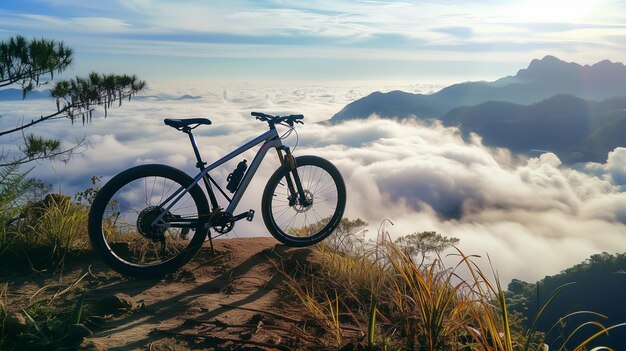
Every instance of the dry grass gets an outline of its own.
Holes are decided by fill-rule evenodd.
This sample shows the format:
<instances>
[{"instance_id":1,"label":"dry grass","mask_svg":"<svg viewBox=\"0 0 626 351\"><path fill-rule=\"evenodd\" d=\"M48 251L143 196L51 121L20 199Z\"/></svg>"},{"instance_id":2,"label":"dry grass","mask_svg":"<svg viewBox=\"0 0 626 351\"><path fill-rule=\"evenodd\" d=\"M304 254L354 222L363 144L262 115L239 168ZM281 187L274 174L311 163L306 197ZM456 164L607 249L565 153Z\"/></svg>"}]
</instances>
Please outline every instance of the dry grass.
<instances>
[{"instance_id":1,"label":"dry grass","mask_svg":"<svg viewBox=\"0 0 626 351\"><path fill-rule=\"evenodd\" d=\"M22 251L38 247L49 248L52 256L63 257L68 251L85 249L90 245L87 233L87 221L89 210L87 206L72 202L69 198L62 195L55 194L55 196L48 196L43 200L26 206L19 217L17 216L7 233L12 246L7 249L14 251Z\"/></svg>"},{"instance_id":2,"label":"dry grass","mask_svg":"<svg viewBox=\"0 0 626 351\"><path fill-rule=\"evenodd\" d=\"M56 194L50 194L40 201L27 203L19 212L12 215L13 219L2 228L0 238L0 259L12 260L22 268L54 270L61 267L67 255L81 252L89 248L87 225L89 207L85 205L74 203L67 196Z\"/></svg>"},{"instance_id":3,"label":"dry grass","mask_svg":"<svg viewBox=\"0 0 626 351\"><path fill-rule=\"evenodd\" d=\"M63 259L68 252L72 250L80 250L88 248L89 244L87 231L88 209L86 206L75 204L68 199L54 199L53 199L40 217L30 224L30 235L33 237L28 240L29 243L46 247L51 249L50 255L56 259Z\"/></svg>"},{"instance_id":4,"label":"dry grass","mask_svg":"<svg viewBox=\"0 0 626 351\"><path fill-rule=\"evenodd\" d=\"M329 336L330 343L339 346L349 343L362 343L366 336L369 350L427 350L544 351L544 334L535 330L536 320L567 286L557 289L549 298L534 320L530 329L520 332L522 327L518 317L510 315L504 291L496 275L489 279L475 262L479 257L471 257L457 251L458 263L453 267L445 267L440 259L424 265L406 250L391 243L387 240L360 250L358 255L323 244L316 246L314 268L304 269L289 279L289 286L310 315ZM597 334L593 334L584 342L579 345L568 345L570 335L564 337L565 345L562 350L582 350L603 333L623 325L612 326L607 328L596 322L587 322L597 327ZM576 328L572 334L579 332L581 328ZM355 329L362 332L354 333Z\"/></svg>"}]
</instances>

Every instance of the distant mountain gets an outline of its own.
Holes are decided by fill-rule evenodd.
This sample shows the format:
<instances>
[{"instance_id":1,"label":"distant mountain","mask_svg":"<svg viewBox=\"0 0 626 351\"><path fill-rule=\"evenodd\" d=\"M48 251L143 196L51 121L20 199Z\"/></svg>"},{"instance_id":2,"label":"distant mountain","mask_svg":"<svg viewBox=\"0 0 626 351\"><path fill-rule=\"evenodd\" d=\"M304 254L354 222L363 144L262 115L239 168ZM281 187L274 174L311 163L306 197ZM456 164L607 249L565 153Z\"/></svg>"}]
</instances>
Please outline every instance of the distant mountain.
<instances>
[{"instance_id":1,"label":"distant mountain","mask_svg":"<svg viewBox=\"0 0 626 351\"><path fill-rule=\"evenodd\" d=\"M558 95L531 105L522 105L505 102L488 102L470 107L462 107L454 109L441 118L445 125L458 125L464 134L475 133L482 135L485 145L505 147L513 151L527 153L532 150L549 151L556 153L565 163L588 161L605 162L609 151L619 146L626 146L626 97L608 99L600 102L588 101L569 95Z\"/></svg>"},{"instance_id":2,"label":"distant mountain","mask_svg":"<svg viewBox=\"0 0 626 351\"><path fill-rule=\"evenodd\" d=\"M0 101L9 101L22 100L23 96L22 89L10 88L8 89L0 89ZM50 90L46 90L38 91L37 90L27 93L25 100L46 99L52 99Z\"/></svg>"},{"instance_id":3,"label":"distant mountain","mask_svg":"<svg viewBox=\"0 0 626 351\"><path fill-rule=\"evenodd\" d=\"M183 95L176 99L179 100L195 100L203 98L201 96Z\"/></svg>"},{"instance_id":4,"label":"distant mountain","mask_svg":"<svg viewBox=\"0 0 626 351\"><path fill-rule=\"evenodd\" d=\"M202 98L202 96L198 96L186 95L179 96L167 94L161 94L157 95L147 95L137 96L133 98L137 100L157 101L176 100L180 101L185 100L197 100Z\"/></svg>"},{"instance_id":5,"label":"distant mountain","mask_svg":"<svg viewBox=\"0 0 626 351\"><path fill-rule=\"evenodd\" d=\"M590 66L564 62L553 56L547 56L540 60L533 60L526 69L519 70L515 76L504 77L493 82L469 82L452 85L432 94L426 95L394 91L387 93L376 92L349 104L330 119L330 123L338 123L344 120L366 118L372 114L385 118L405 118L412 115L422 119L439 118L454 108L462 106L470 106L490 101L501 101L522 104L532 104L559 94L566 94L590 100L601 100L613 97L626 95L626 65L605 60Z\"/></svg>"},{"instance_id":6,"label":"distant mountain","mask_svg":"<svg viewBox=\"0 0 626 351\"><path fill-rule=\"evenodd\" d=\"M202 96L184 95L181 96L168 94L160 94L156 95L144 95L133 97L137 100L159 101L172 100L197 100L202 98ZM9 101L22 100L22 89L10 88L8 89L0 89L0 101ZM52 99L50 89L38 91L37 90L30 92L26 95L26 100L45 99Z\"/></svg>"}]
</instances>

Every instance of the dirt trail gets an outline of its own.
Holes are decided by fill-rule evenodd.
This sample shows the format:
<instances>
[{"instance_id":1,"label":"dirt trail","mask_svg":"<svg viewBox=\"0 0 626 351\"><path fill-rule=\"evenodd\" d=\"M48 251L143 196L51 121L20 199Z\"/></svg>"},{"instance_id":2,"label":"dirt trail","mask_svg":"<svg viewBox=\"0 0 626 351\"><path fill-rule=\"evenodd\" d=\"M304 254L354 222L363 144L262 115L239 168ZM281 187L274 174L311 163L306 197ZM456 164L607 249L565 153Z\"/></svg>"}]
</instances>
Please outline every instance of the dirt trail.
<instances>
[{"instance_id":1,"label":"dirt trail","mask_svg":"<svg viewBox=\"0 0 626 351\"><path fill-rule=\"evenodd\" d=\"M128 279L111 271L98 262L94 262L90 274L77 285L87 290L87 302L105 304L127 303L125 311L116 316L109 316L99 319L101 323L87 340L91 349L122 350L212 350L216 349L251 350L287 349L302 348L307 336L298 328L304 318L296 307L281 302L280 285L284 278L275 268L281 265L288 268L306 260L310 253L310 249L293 249L277 243L274 238L234 238L214 241L217 254L213 255L208 247L202 249L196 257L178 272L158 281ZM10 288L22 296L28 296L40 286L51 282L25 282L19 286ZM65 282L78 277L87 269L84 265L66 274ZM115 293L119 299L109 300Z\"/></svg>"}]
</instances>

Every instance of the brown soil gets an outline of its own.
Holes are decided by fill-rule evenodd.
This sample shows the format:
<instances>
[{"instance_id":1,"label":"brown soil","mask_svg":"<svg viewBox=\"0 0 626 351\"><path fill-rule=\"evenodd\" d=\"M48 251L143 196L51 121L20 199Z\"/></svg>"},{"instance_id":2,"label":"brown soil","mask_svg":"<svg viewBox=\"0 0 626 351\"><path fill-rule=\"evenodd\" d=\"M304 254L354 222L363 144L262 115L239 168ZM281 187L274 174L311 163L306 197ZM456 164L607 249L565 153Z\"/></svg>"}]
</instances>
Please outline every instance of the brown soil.
<instances>
[{"instance_id":1,"label":"brown soil","mask_svg":"<svg viewBox=\"0 0 626 351\"><path fill-rule=\"evenodd\" d=\"M42 301L51 306L64 306L71 310L79 291L86 291L86 325L95 332L83 342L81 348L95 350L270 350L306 349L321 346L311 330L314 323L308 321L299 302L285 292L284 276L277 268L288 271L301 264L306 264L311 249L293 249L277 243L274 238L237 238L214 241L216 253L212 253L209 247L203 248L197 256L179 271L160 280L139 280L126 278L110 270L91 255L67 263L62 274L30 274L26 277L10 278L6 300L10 310L17 310L19 306L29 306L35 301Z\"/></svg>"}]
</instances>

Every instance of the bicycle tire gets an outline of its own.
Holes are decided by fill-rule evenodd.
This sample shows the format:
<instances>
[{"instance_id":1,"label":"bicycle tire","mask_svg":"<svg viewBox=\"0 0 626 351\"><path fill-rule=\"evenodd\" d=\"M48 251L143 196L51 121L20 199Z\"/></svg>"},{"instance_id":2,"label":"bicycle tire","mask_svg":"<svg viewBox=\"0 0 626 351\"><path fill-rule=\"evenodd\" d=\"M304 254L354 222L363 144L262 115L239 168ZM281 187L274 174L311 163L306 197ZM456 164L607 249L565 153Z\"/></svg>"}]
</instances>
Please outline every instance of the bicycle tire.
<instances>
[{"instance_id":1,"label":"bicycle tire","mask_svg":"<svg viewBox=\"0 0 626 351\"><path fill-rule=\"evenodd\" d=\"M299 206L299 200L289 202L289 192L285 179L291 172L288 164L283 165L275 171L269 179L262 196L262 214L264 222L271 235L284 244L294 247L302 247L316 244L330 235L339 224L344 212L346 203L346 191L344 182L340 173L334 165L321 157L313 156L302 156L295 158L296 169L307 197L313 203L307 207Z\"/></svg>"},{"instance_id":2,"label":"bicycle tire","mask_svg":"<svg viewBox=\"0 0 626 351\"><path fill-rule=\"evenodd\" d=\"M120 173L107 182L97 194L90 209L88 224L89 237L93 248L112 269L124 275L140 278L157 278L176 270L190 260L202 246L208 231L201 222L195 228L153 227L150 223L164 210L157 206L169 195L181 187L190 189L166 214L170 218L208 218L210 211L206 198L201 188L196 184L192 187L193 179L181 170L165 165L152 164L136 166Z\"/></svg>"}]
</instances>

